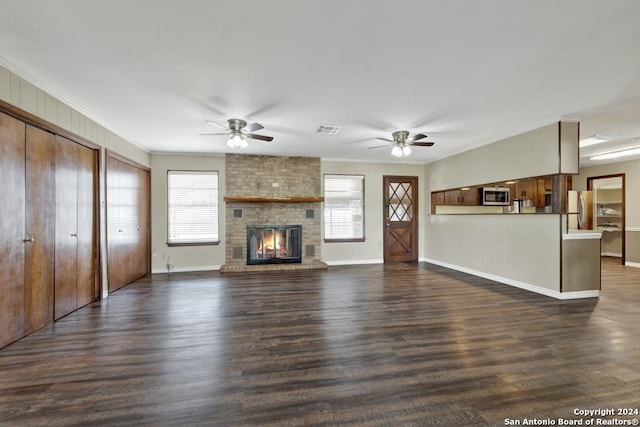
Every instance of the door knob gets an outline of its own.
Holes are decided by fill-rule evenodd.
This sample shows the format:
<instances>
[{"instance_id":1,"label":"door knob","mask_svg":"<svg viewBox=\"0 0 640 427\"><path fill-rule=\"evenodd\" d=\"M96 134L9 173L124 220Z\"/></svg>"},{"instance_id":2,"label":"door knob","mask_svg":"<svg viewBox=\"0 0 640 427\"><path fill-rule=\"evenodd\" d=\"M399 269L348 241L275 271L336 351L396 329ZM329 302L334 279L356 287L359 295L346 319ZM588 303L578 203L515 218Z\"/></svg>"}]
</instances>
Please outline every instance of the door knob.
<instances>
[{"instance_id":1,"label":"door knob","mask_svg":"<svg viewBox=\"0 0 640 427\"><path fill-rule=\"evenodd\" d=\"M24 240L22 241L26 243L29 242L33 242L35 241L33 237L29 238L22 239Z\"/></svg>"},{"instance_id":2,"label":"door knob","mask_svg":"<svg viewBox=\"0 0 640 427\"><path fill-rule=\"evenodd\" d=\"M77 237L77 234L76 233L72 233L71 236L72 237Z\"/></svg>"}]
</instances>

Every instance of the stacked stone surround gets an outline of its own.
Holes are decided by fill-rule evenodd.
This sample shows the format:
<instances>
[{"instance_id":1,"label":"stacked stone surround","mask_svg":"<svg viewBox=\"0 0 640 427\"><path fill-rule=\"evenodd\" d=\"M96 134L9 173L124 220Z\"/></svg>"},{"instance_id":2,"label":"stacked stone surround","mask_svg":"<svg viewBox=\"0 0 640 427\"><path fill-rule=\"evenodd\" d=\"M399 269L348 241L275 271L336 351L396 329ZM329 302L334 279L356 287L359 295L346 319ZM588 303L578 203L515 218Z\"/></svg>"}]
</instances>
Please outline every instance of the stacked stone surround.
<instances>
[{"instance_id":1,"label":"stacked stone surround","mask_svg":"<svg viewBox=\"0 0 640 427\"><path fill-rule=\"evenodd\" d=\"M321 261L321 228L322 202L234 202L226 201L225 206L226 232L225 265L221 268L221 272L237 272L326 268L326 264ZM236 154L225 154L225 196L277 198L298 197L322 197L320 158L306 157L289 157ZM247 265L247 225L297 225L302 225L302 264L281 264ZM236 217L233 211L242 211L242 217ZM312 218L307 218L312 211Z\"/></svg>"}]
</instances>

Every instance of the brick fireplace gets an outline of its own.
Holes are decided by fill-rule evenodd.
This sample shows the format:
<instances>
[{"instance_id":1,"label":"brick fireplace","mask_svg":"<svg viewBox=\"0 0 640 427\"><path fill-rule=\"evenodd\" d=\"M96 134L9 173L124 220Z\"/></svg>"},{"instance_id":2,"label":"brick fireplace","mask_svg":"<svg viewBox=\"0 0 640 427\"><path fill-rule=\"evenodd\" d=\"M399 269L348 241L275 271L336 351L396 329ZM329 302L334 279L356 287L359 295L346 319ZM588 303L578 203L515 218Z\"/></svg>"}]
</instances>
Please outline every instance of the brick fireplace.
<instances>
[{"instance_id":1,"label":"brick fireplace","mask_svg":"<svg viewBox=\"0 0 640 427\"><path fill-rule=\"evenodd\" d=\"M327 268L320 257L322 205L320 158L296 157L263 156L240 154L225 154L225 193L226 243L225 264L221 269L222 273L254 271ZM281 229L287 226L301 226L300 260L295 262L286 262L278 261L265 263L261 262L249 264L249 245L248 227L278 224Z\"/></svg>"}]
</instances>

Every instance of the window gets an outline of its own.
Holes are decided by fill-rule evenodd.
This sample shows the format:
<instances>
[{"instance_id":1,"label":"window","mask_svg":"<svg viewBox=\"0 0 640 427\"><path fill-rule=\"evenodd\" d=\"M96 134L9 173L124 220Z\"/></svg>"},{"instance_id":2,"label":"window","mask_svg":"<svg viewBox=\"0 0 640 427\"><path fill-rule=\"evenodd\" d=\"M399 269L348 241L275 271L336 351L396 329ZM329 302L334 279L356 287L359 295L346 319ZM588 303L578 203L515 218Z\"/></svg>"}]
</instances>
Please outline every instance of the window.
<instances>
[{"instance_id":1,"label":"window","mask_svg":"<svg viewBox=\"0 0 640 427\"><path fill-rule=\"evenodd\" d=\"M218 171L168 171L168 245L196 245L215 244L219 243L218 228Z\"/></svg>"},{"instance_id":2,"label":"window","mask_svg":"<svg viewBox=\"0 0 640 427\"><path fill-rule=\"evenodd\" d=\"M364 241L364 175L324 175L324 241Z\"/></svg>"}]
</instances>

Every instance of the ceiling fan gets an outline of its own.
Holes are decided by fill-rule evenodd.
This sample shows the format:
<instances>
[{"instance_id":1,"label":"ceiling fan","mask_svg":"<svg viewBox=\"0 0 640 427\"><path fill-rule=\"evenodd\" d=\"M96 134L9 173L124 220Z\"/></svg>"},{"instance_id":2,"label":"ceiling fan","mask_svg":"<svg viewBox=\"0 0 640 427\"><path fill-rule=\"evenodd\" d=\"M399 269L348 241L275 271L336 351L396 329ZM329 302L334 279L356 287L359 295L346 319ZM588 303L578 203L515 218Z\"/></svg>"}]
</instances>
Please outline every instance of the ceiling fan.
<instances>
[{"instance_id":1,"label":"ceiling fan","mask_svg":"<svg viewBox=\"0 0 640 427\"><path fill-rule=\"evenodd\" d=\"M377 137L376 139L385 141L389 143L393 146L391 154L398 157L407 156L411 154L411 150L410 146L417 146L424 147L433 146L435 142L420 142L419 140L426 138L427 135L419 133L409 137L409 131L400 130L402 131L396 131L392 133L392 139ZM373 149L385 147L389 146L387 144L369 148Z\"/></svg>"},{"instance_id":2,"label":"ceiling fan","mask_svg":"<svg viewBox=\"0 0 640 427\"><path fill-rule=\"evenodd\" d=\"M238 147L242 149L248 146L246 139L249 138L269 142L273 140L273 137L264 135L255 134L254 132L265 127L258 123L248 123L244 120L240 119L228 119L227 125L211 120L206 120L206 123L228 130L227 132L219 133L204 133L200 135L229 135L229 138L226 144L231 148L235 148Z\"/></svg>"}]
</instances>

